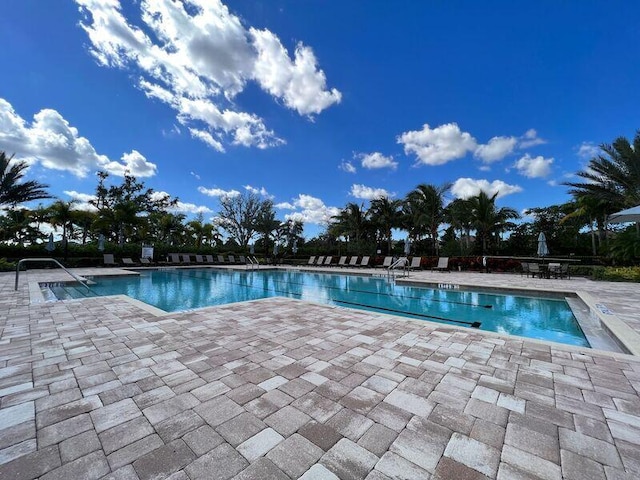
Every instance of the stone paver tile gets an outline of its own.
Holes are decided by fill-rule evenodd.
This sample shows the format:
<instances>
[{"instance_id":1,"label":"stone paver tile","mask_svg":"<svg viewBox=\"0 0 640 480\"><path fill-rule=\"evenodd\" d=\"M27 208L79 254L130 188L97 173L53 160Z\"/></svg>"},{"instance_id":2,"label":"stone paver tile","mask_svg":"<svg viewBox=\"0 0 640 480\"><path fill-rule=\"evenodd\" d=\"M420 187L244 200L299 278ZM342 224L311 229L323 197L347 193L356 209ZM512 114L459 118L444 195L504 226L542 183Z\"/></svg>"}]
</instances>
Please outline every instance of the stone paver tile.
<instances>
[{"instance_id":1,"label":"stone paver tile","mask_svg":"<svg viewBox=\"0 0 640 480\"><path fill-rule=\"evenodd\" d=\"M488 480L495 477L488 477L480 472L454 460L448 457L443 456L437 466L433 476L432 475L431 480Z\"/></svg>"},{"instance_id":2,"label":"stone paver tile","mask_svg":"<svg viewBox=\"0 0 640 480\"><path fill-rule=\"evenodd\" d=\"M384 479L385 478L396 480L430 479L430 474L426 471L415 464L392 452L386 452L375 466L375 469L372 473L378 472L382 474ZM375 478L375 476L369 475L366 479Z\"/></svg>"},{"instance_id":3,"label":"stone paver tile","mask_svg":"<svg viewBox=\"0 0 640 480\"><path fill-rule=\"evenodd\" d=\"M227 443L223 443L209 452L199 457L184 469L191 480L207 480L211 479L212 472L215 472L216 480L224 480L232 478L246 468L249 464L245 458Z\"/></svg>"},{"instance_id":4,"label":"stone paver tile","mask_svg":"<svg viewBox=\"0 0 640 480\"><path fill-rule=\"evenodd\" d=\"M300 477L300 480L340 480L339 477L334 474L321 464L315 464Z\"/></svg>"},{"instance_id":5,"label":"stone paver tile","mask_svg":"<svg viewBox=\"0 0 640 480\"><path fill-rule=\"evenodd\" d=\"M603 409L599 406L595 405L579 400L558 395L556 398L556 407L561 410L579 415L590 417L597 420L604 420Z\"/></svg>"},{"instance_id":6,"label":"stone paver tile","mask_svg":"<svg viewBox=\"0 0 640 480\"><path fill-rule=\"evenodd\" d=\"M476 419L469 436L488 445L490 445L497 449L501 449L503 444L506 430L505 428L490 422L480 419Z\"/></svg>"},{"instance_id":7,"label":"stone paver tile","mask_svg":"<svg viewBox=\"0 0 640 480\"><path fill-rule=\"evenodd\" d=\"M365 415L369 412L385 399L385 395L362 386L358 386L340 400L340 404L361 414Z\"/></svg>"},{"instance_id":8,"label":"stone paver tile","mask_svg":"<svg viewBox=\"0 0 640 480\"><path fill-rule=\"evenodd\" d=\"M570 413L552 406L545 405L532 401L527 401L525 409L525 414L538 418L546 422L556 424L554 425L573 429L574 426L573 417Z\"/></svg>"},{"instance_id":9,"label":"stone paver tile","mask_svg":"<svg viewBox=\"0 0 640 480\"><path fill-rule=\"evenodd\" d=\"M275 376L257 384L257 387L265 391L269 391L279 387L290 381L286 378L281 376Z\"/></svg>"},{"instance_id":10,"label":"stone paver tile","mask_svg":"<svg viewBox=\"0 0 640 480\"><path fill-rule=\"evenodd\" d=\"M39 411L36 416L36 424L39 429L49 425L68 419L81 414L90 412L103 406L98 396L94 396L90 396L42 411Z\"/></svg>"},{"instance_id":11,"label":"stone paver tile","mask_svg":"<svg viewBox=\"0 0 640 480\"><path fill-rule=\"evenodd\" d=\"M361 384L362 386L386 395L390 393L398 386L398 382L392 380L379 375L374 375Z\"/></svg>"},{"instance_id":12,"label":"stone paver tile","mask_svg":"<svg viewBox=\"0 0 640 480\"><path fill-rule=\"evenodd\" d=\"M319 422L325 422L342 408L339 404L317 394L313 392L310 392L292 403L291 405L296 408L309 415Z\"/></svg>"},{"instance_id":13,"label":"stone paver tile","mask_svg":"<svg viewBox=\"0 0 640 480\"><path fill-rule=\"evenodd\" d=\"M525 472L535 477L538 477L544 480L561 480L561 470L559 465L518 449L509 445L504 445L502 452L501 461Z\"/></svg>"},{"instance_id":14,"label":"stone paver tile","mask_svg":"<svg viewBox=\"0 0 640 480\"><path fill-rule=\"evenodd\" d=\"M279 390L283 392L296 399L301 397L312 391L316 386L310 382L307 381L300 378L296 378L278 387L278 391Z\"/></svg>"},{"instance_id":15,"label":"stone paver tile","mask_svg":"<svg viewBox=\"0 0 640 480\"><path fill-rule=\"evenodd\" d=\"M428 419L438 424L457 432L467 435L470 433L476 419L473 416L467 415L444 405L438 404L435 407L428 417Z\"/></svg>"},{"instance_id":16,"label":"stone paver tile","mask_svg":"<svg viewBox=\"0 0 640 480\"><path fill-rule=\"evenodd\" d=\"M358 444L379 457L382 457L396 438L398 434L396 431L375 422L358 441Z\"/></svg>"},{"instance_id":17,"label":"stone paver tile","mask_svg":"<svg viewBox=\"0 0 640 480\"><path fill-rule=\"evenodd\" d=\"M606 478L603 466L597 462L593 460L566 450L561 450L561 463L563 478L566 480L606 480Z\"/></svg>"},{"instance_id":18,"label":"stone paver tile","mask_svg":"<svg viewBox=\"0 0 640 480\"><path fill-rule=\"evenodd\" d=\"M244 409L234 401L224 396L218 396L195 407L194 411L204 419L208 423L212 426L216 427L236 416L244 412Z\"/></svg>"},{"instance_id":19,"label":"stone paver tile","mask_svg":"<svg viewBox=\"0 0 640 480\"><path fill-rule=\"evenodd\" d=\"M134 461L148 453L160 447L164 444L159 436L154 434L148 436L129 444L110 454L107 457L110 466L112 470L115 470Z\"/></svg>"},{"instance_id":20,"label":"stone paver tile","mask_svg":"<svg viewBox=\"0 0 640 480\"><path fill-rule=\"evenodd\" d=\"M99 434L99 438L101 442L102 447L107 455L147 436L154 433L154 429L145 417L141 416L122 424L116 426Z\"/></svg>"},{"instance_id":21,"label":"stone paver tile","mask_svg":"<svg viewBox=\"0 0 640 480\"><path fill-rule=\"evenodd\" d=\"M245 441L266 428L268 427L264 422L250 413L245 412L229 420L216 428L216 431L230 444L234 447L236 447Z\"/></svg>"},{"instance_id":22,"label":"stone paver tile","mask_svg":"<svg viewBox=\"0 0 640 480\"><path fill-rule=\"evenodd\" d=\"M208 425L204 425L199 428L184 435L183 439L195 454L199 456L203 455L224 442L224 440L213 428Z\"/></svg>"},{"instance_id":23,"label":"stone paver tile","mask_svg":"<svg viewBox=\"0 0 640 480\"><path fill-rule=\"evenodd\" d=\"M509 411L505 408L475 399L476 398L471 398L464 409L464 413L496 424L502 426L506 426L509 413Z\"/></svg>"},{"instance_id":24,"label":"stone paver tile","mask_svg":"<svg viewBox=\"0 0 640 480\"><path fill-rule=\"evenodd\" d=\"M248 461L253 461L264 455L281 442L285 438L274 430L270 428L267 428L245 441L237 447L237 451L245 457Z\"/></svg>"},{"instance_id":25,"label":"stone paver tile","mask_svg":"<svg viewBox=\"0 0 640 480\"><path fill-rule=\"evenodd\" d=\"M39 448L57 443L94 428L94 426L89 415L90 414L83 414L52 425L48 426L37 431L38 444Z\"/></svg>"},{"instance_id":26,"label":"stone paver tile","mask_svg":"<svg viewBox=\"0 0 640 480\"><path fill-rule=\"evenodd\" d=\"M293 402L295 399L291 396L278 389L276 389L268 392L263 395L259 398L269 401L275 405L279 408L281 408Z\"/></svg>"},{"instance_id":27,"label":"stone paver tile","mask_svg":"<svg viewBox=\"0 0 640 480\"><path fill-rule=\"evenodd\" d=\"M147 480L161 478L165 478L183 468L192 462L196 457L189 447L183 441L179 439L158 448L137 459L133 464L135 471L141 480Z\"/></svg>"},{"instance_id":28,"label":"stone paver tile","mask_svg":"<svg viewBox=\"0 0 640 480\"><path fill-rule=\"evenodd\" d=\"M229 387L222 382L218 381L213 381L192 390L191 392L199 401L204 402L227 392L231 390Z\"/></svg>"},{"instance_id":29,"label":"stone paver tile","mask_svg":"<svg viewBox=\"0 0 640 480\"><path fill-rule=\"evenodd\" d=\"M165 400L176 396L175 392L169 387L165 385L161 386L141 393L133 397L134 402L136 403L141 410L144 410L146 408Z\"/></svg>"},{"instance_id":30,"label":"stone paver tile","mask_svg":"<svg viewBox=\"0 0 640 480\"><path fill-rule=\"evenodd\" d=\"M500 451L490 446L478 441L455 432L452 436L445 450L444 455L460 463L489 477L496 476L500 460Z\"/></svg>"},{"instance_id":31,"label":"stone paver tile","mask_svg":"<svg viewBox=\"0 0 640 480\"><path fill-rule=\"evenodd\" d=\"M312 391L324 397L334 401L338 401L339 400L349 393L352 389L338 382L331 380L323 383Z\"/></svg>"},{"instance_id":32,"label":"stone paver tile","mask_svg":"<svg viewBox=\"0 0 640 480\"><path fill-rule=\"evenodd\" d=\"M637 480L637 474L632 472L627 472L607 466L604 467L606 478L608 480Z\"/></svg>"},{"instance_id":33,"label":"stone paver tile","mask_svg":"<svg viewBox=\"0 0 640 480\"><path fill-rule=\"evenodd\" d=\"M161 422L184 411L199 405L200 403L194 396L189 393L185 393L175 397L162 401L144 409L142 411L152 425L156 425Z\"/></svg>"},{"instance_id":34,"label":"stone paver tile","mask_svg":"<svg viewBox=\"0 0 640 480\"><path fill-rule=\"evenodd\" d=\"M57 446L49 446L17 458L0 466L0 478L23 480L36 478L60 466L61 462L59 451Z\"/></svg>"},{"instance_id":35,"label":"stone paver tile","mask_svg":"<svg viewBox=\"0 0 640 480\"><path fill-rule=\"evenodd\" d=\"M496 479L497 480L539 480L543 477L527 472L507 463L501 462Z\"/></svg>"},{"instance_id":36,"label":"stone paver tile","mask_svg":"<svg viewBox=\"0 0 640 480\"><path fill-rule=\"evenodd\" d=\"M576 453L585 457L590 458L604 465L608 465L617 468L622 468L623 466L615 446L607 442L587 436L577 432L560 427L559 432L560 448Z\"/></svg>"},{"instance_id":37,"label":"stone paver tile","mask_svg":"<svg viewBox=\"0 0 640 480\"><path fill-rule=\"evenodd\" d=\"M130 464L117 469L101 478L100 480L140 480L136 473L132 465Z\"/></svg>"},{"instance_id":38,"label":"stone paver tile","mask_svg":"<svg viewBox=\"0 0 640 480\"><path fill-rule=\"evenodd\" d=\"M266 457L291 478L298 478L320 459L324 453L322 449L299 434L294 434L279 444L268 453Z\"/></svg>"},{"instance_id":39,"label":"stone paver tile","mask_svg":"<svg viewBox=\"0 0 640 480\"><path fill-rule=\"evenodd\" d=\"M141 411L132 399L128 398L115 403L93 410L90 414L97 433L104 431L141 415Z\"/></svg>"},{"instance_id":40,"label":"stone paver tile","mask_svg":"<svg viewBox=\"0 0 640 480\"><path fill-rule=\"evenodd\" d=\"M18 405L0 409L0 431L22 423L35 419L35 406L33 401L29 401Z\"/></svg>"},{"instance_id":41,"label":"stone paver tile","mask_svg":"<svg viewBox=\"0 0 640 480\"><path fill-rule=\"evenodd\" d=\"M327 451L333 447L337 442L343 438L336 430L324 424L313 421L305 425L299 429L299 434L303 436L313 443L321 448L325 451Z\"/></svg>"},{"instance_id":42,"label":"stone paver tile","mask_svg":"<svg viewBox=\"0 0 640 480\"><path fill-rule=\"evenodd\" d=\"M37 451L37 442L35 438L30 438L32 439L24 440L19 442L15 442L10 446L1 450L0 451L0 465L4 464L24 455Z\"/></svg>"},{"instance_id":43,"label":"stone paver tile","mask_svg":"<svg viewBox=\"0 0 640 480\"><path fill-rule=\"evenodd\" d=\"M155 426L156 431L165 443L168 443L205 424L204 420L192 410L186 410L163 421Z\"/></svg>"},{"instance_id":44,"label":"stone paver tile","mask_svg":"<svg viewBox=\"0 0 640 480\"><path fill-rule=\"evenodd\" d=\"M273 414L265 418L264 422L285 437L290 435L297 431L301 427L311 421L311 417L305 413L292 406L288 405Z\"/></svg>"},{"instance_id":45,"label":"stone paver tile","mask_svg":"<svg viewBox=\"0 0 640 480\"><path fill-rule=\"evenodd\" d=\"M402 430L412 418L412 414L408 411L385 402L382 402L366 415L376 422L380 423L398 432Z\"/></svg>"},{"instance_id":46,"label":"stone paver tile","mask_svg":"<svg viewBox=\"0 0 640 480\"><path fill-rule=\"evenodd\" d=\"M88 431L66 440L59 444L60 453L62 462L65 463L69 462L86 455L94 451L102 448L101 444L94 430L90 430Z\"/></svg>"},{"instance_id":47,"label":"stone paver tile","mask_svg":"<svg viewBox=\"0 0 640 480\"><path fill-rule=\"evenodd\" d=\"M289 480L290 477L288 476L270 460L264 458L260 458L251 464L244 470L234 477L233 480L255 480L259 479L280 480Z\"/></svg>"},{"instance_id":48,"label":"stone paver tile","mask_svg":"<svg viewBox=\"0 0 640 480\"><path fill-rule=\"evenodd\" d=\"M262 396L265 392L265 390L257 386L250 383L245 384L233 389L225 394L227 397L240 405L243 405L253 400Z\"/></svg>"},{"instance_id":49,"label":"stone paver tile","mask_svg":"<svg viewBox=\"0 0 640 480\"><path fill-rule=\"evenodd\" d=\"M4 449L11 446L29 439L34 439L36 436L35 420L21 423L0 431L0 449Z\"/></svg>"},{"instance_id":50,"label":"stone paver tile","mask_svg":"<svg viewBox=\"0 0 640 480\"><path fill-rule=\"evenodd\" d=\"M123 386L119 386L102 392L98 395L104 406L117 402L126 398L131 398L143 392L137 384L128 384Z\"/></svg>"},{"instance_id":51,"label":"stone paver tile","mask_svg":"<svg viewBox=\"0 0 640 480\"><path fill-rule=\"evenodd\" d=\"M577 431L585 435L609 442L609 443L613 443L613 439L611 432L607 423L592 419L593 418L575 415L574 419L576 431Z\"/></svg>"},{"instance_id":52,"label":"stone paver tile","mask_svg":"<svg viewBox=\"0 0 640 480\"><path fill-rule=\"evenodd\" d=\"M79 458L71 462L63 464L62 466L49 472L40 478L43 480L62 480L77 479L90 480L99 479L109 472L109 466L106 457L102 451L96 451Z\"/></svg>"},{"instance_id":53,"label":"stone paver tile","mask_svg":"<svg viewBox=\"0 0 640 480\"><path fill-rule=\"evenodd\" d=\"M333 428L343 436L348 438L355 442L375 423L372 420L352 410L345 408L334 415L326 424L328 426Z\"/></svg>"},{"instance_id":54,"label":"stone paver tile","mask_svg":"<svg viewBox=\"0 0 640 480\"><path fill-rule=\"evenodd\" d=\"M321 457L320 463L343 480L361 480L365 478L379 460L377 456L348 439L343 438Z\"/></svg>"},{"instance_id":55,"label":"stone paver tile","mask_svg":"<svg viewBox=\"0 0 640 480\"><path fill-rule=\"evenodd\" d=\"M405 410L415 415L426 417L429 415L435 406L435 404L415 394L401 390L394 390L384 398L384 402Z\"/></svg>"},{"instance_id":56,"label":"stone paver tile","mask_svg":"<svg viewBox=\"0 0 640 480\"><path fill-rule=\"evenodd\" d=\"M267 400L263 397L256 399L252 400L243 406L245 410L259 418L263 419L274 413L278 411L279 407L273 403Z\"/></svg>"},{"instance_id":57,"label":"stone paver tile","mask_svg":"<svg viewBox=\"0 0 640 480\"><path fill-rule=\"evenodd\" d=\"M431 473L433 473L449 441L452 431L428 421L422 420L422 421L408 424L407 428L403 430L391 446L389 450L412 462Z\"/></svg>"},{"instance_id":58,"label":"stone paver tile","mask_svg":"<svg viewBox=\"0 0 640 480\"><path fill-rule=\"evenodd\" d=\"M516 423L509 423L506 429L506 433L504 443L545 459L558 464L560 463L559 442L557 434L552 436L543 434L537 431L526 428L520 424Z\"/></svg>"}]
</instances>

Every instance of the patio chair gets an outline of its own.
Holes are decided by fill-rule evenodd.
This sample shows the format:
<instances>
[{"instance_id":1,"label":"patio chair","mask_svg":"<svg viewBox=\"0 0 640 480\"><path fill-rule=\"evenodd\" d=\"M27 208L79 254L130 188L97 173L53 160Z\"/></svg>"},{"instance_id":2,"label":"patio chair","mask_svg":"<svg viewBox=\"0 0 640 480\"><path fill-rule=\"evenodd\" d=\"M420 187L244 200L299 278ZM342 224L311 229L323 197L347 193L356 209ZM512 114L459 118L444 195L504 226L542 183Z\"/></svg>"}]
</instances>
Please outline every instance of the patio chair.
<instances>
[{"instance_id":1,"label":"patio chair","mask_svg":"<svg viewBox=\"0 0 640 480\"><path fill-rule=\"evenodd\" d=\"M560 267L559 274L559 278L565 278L570 279L569 267L569 263L562 263Z\"/></svg>"},{"instance_id":2,"label":"patio chair","mask_svg":"<svg viewBox=\"0 0 640 480\"><path fill-rule=\"evenodd\" d=\"M195 257L195 263L200 263L200 264L204 263L204 260L203 255L200 255L196 254Z\"/></svg>"},{"instance_id":3,"label":"patio chair","mask_svg":"<svg viewBox=\"0 0 640 480\"><path fill-rule=\"evenodd\" d=\"M153 263L151 259L147 257L141 257L140 259L140 263L144 266L151 266Z\"/></svg>"},{"instance_id":4,"label":"patio chair","mask_svg":"<svg viewBox=\"0 0 640 480\"><path fill-rule=\"evenodd\" d=\"M449 258L447 257L439 257L438 263L436 267L434 267L434 270L439 271L445 271L450 272L449 265L448 266Z\"/></svg>"},{"instance_id":5,"label":"patio chair","mask_svg":"<svg viewBox=\"0 0 640 480\"><path fill-rule=\"evenodd\" d=\"M338 261L337 266L342 267L346 266L347 257L345 256L341 256Z\"/></svg>"},{"instance_id":6,"label":"patio chair","mask_svg":"<svg viewBox=\"0 0 640 480\"><path fill-rule=\"evenodd\" d=\"M182 260L181 263L184 264L191 264L190 254L182 254L181 256Z\"/></svg>"},{"instance_id":7,"label":"patio chair","mask_svg":"<svg viewBox=\"0 0 640 480\"><path fill-rule=\"evenodd\" d=\"M318 266L322 266L324 262L325 256L318 256L315 264L313 265Z\"/></svg>"},{"instance_id":8,"label":"patio chair","mask_svg":"<svg viewBox=\"0 0 640 480\"><path fill-rule=\"evenodd\" d=\"M529 263L528 266L528 270L532 277L536 277L537 276L542 279L543 273L541 269L540 270L540 265L537 263Z\"/></svg>"},{"instance_id":9,"label":"patio chair","mask_svg":"<svg viewBox=\"0 0 640 480\"><path fill-rule=\"evenodd\" d=\"M117 265L115 261L114 256L113 254L103 254L103 262L104 266L115 266Z\"/></svg>"},{"instance_id":10,"label":"patio chair","mask_svg":"<svg viewBox=\"0 0 640 480\"><path fill-rule=\"evenodd\" d=\"M353 267L359 266L358 265L358 256L356 255L357 256L352 256L349 261L348 266Z\"/></svg>"},{"instance_id":11,"label":"patio chair","mask_svg":"<svg viewBox=\"0 0 640 480\"><path fill-rule=\"evenodd\" d=\"M246 259L244 255L239 255L239 259L238 259L240 264L245 264L247 263Z\"/></svg>"},{"instance_id":12,"label":"patio chair","mask_svg":"<svg viewBox=\"0 0 640 480\"><path fill-rule=\"evenodd\" d=\"M315 264L316 256L310 256L309 261L308 259L307 265L313 265Z\"/></svg>"},{"instance_id":13,"label":"patio chair","mask_svg":"<svg viewBox=\"0 0 640 480\"><path fill-rule=\"evenodd\" d=\"M180 261L180 255L176 253L171 253L167 256L169 257L168 259L169 263L176 264L182 263Z\"/></svg>"},{"instance_id":14,"label":"patio chair","mask_svg":"<svg viewBox=\"0 0 640 480\"><path fill-rule=\"evenodd\" d=\"M409 266L409 269L420 269L421 267L421 265L422 257L417 257L413 256L411 262Z\"/></svg>"},{"instance_id":15,"label":"patio chair","mask_svg":"<svg viewBox=\"0 0 640 480\"><path fill-rule=\"evenodd\" d=\"M521 276L524 275L528 278L530 274L529 263L525 262L521 262Z\"/></svg>"},{"instance_id":16,"label":"patio chair","mask_svg":"<svg viewBox=\"0 0 640 480\"><path fill-rule=\"evenodd\" d=\"M332 266L332 262L331 264L333 257L331 256L327 256L324 261L323 266Z\"/></svg>"},{"instance_id":17,"label":"patio chair","mask_svg":"<svg viewBox=\"0 0 640 480\"><path fill-rule=\"evenodd\" d=\"M228 255L228 260L230 264L236 264L235 256L233 255Z\"/></svg>"},{"instance_id":18,"label":"patio chair","mask_svg":"<svg viewBox=\"0 0 640 480\"><path fill-rule=\"evenodd\" d=\"M365 267L369 267L369 263L370 257L368 256L363 256L359 264L358 263L358 267L365 268Z\"/></svg>"},{"instance_id":19,"label":"patio chair","mask_svg":"<svg viewBox=\"0 0 640 480\"><path fill-rule=\"evenodd\" d=\"M217 263L222 264L228 263L225 260L223 255L217 255Z\"/></svg>"},{"instance_id":20,"label":"patio chair","mask_svg":"<svg viewBox=\"0 0 640 480\"><path fill-rule=\"evenodd\" d=\"M126 257L121 259L121 261L124 266L136 266L136 263L130 258Z\"/></svg>"},{"instance_id":21,"label":"patio chair","mask_svg":"<svg viewBox=\"0 0 640 480\"><path fill-rule=\"evenodd\" d=\"M393 261L393 257L391 256L386 256L381 266L379 267L386 268L390 267Z\"/></svg>"},{"instance_id":22,"label":"patio chair","mask_svg":"<svg viewBox=\"0 0 640 480\"><path fill-rule=\"evenodd\" d=\"M213 260L213 255L205 255L206 263L211 264L215 263L214 258Z\"/></svg>"}]
</instances>

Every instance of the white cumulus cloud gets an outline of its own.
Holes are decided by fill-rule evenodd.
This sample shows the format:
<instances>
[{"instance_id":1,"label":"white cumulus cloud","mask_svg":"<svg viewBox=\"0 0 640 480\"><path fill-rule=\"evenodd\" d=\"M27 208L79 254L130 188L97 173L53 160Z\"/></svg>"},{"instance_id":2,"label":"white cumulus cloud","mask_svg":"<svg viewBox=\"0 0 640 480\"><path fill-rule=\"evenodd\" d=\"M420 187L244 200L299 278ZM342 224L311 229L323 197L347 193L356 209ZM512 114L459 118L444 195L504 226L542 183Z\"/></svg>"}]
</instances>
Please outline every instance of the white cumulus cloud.
<instances>
[{"instance_id":1,"label":"white cumulus cloud","mask_svg":"<svg viewBox=\"0 0 640 480\"><path fill-rule=\"evenodd\" d=\"M418 163L435 166L444 164L456 159L462 158L469 152L473 152L477 147L477 142L469 133L461 131L459 127L456 123L448 123L432 129L428 124L424 124L422 130L404 132L397 138L397 142L403 145L406 154L415 154L417 158Z\"/></svg>"},{"instance_id":2,"label":"white cumulus cloud","mask_svg":"<svg viewBox=\"0 0 640 480\"><path fill-rule=\"evenodd\" d=\"M306 224L326 225L331 222L331 217L338 215L340 213L340 209L336 207L332 207L325 205L321 199L305 194L299 194L297 198L293 199L293 203L286 205L291 205L297 210L284 216L286 220L300 221Z\"/></svg>"},{"instance_id":3,"label":"white cumulus cloud","mask_svg":"<svg viewBox=\"0 0 640 480\"><path fill-rule=\"evenodd\" d=\"M66 189L63 193L69 196L73 202L72 209L77 210L94 212L98 209L92 204L88 202L93 201L96 199L95 195L83 193L72 190L68 191Z\"/></svg>"},{"instance_id":4,"label":"white cumulus cloud","mask_svg":"<svg viewBox=\"0 0 640 480\"><path fill-rule=\"evenodd\" d=\"M190 130L191 135L218 151L223 151L227 143L263 148L283 144L282 140L266 127L262 118L253 113L243 111L233 99L246 88L247 82L254 82L286 107L306 116L317 114L341 100L341 93L334 88L327 89L325 73L319 67L313 49L300 43L296 44L293 60L278 37L273 32L248 27L219 0L142 0L125 15L118 0L75 0L84 16L81 25L91 41L91 53L100 65L134 72L135 83L148 97L157 99L175 109L179 123Z\"/></svg>"},{"instance_id":5,"label":"white cumulus cloud","mask_svg":"<svg viewBox=\"0 0 640 480\"><path fill-rule=\"evenodd\" d=\"M474 155L486 163L492 163L501 160L511 153L512 153L518 141L516 137L512 137L498 136L491 138L487 144L479 145L475 150Z\"/></svg>"},{"instance_id":6,"label":"white cumulus cloud","mask_svg":"<svg viewBox=\"0 0 640 480\"><path fill-rule=\"evenodd\" d=\"M360 184L353 184L350 191L350 195L354 197L359 199L370 200L376 199L384 197L390 198L396 195L395 193L391 193L386 190L382 188L376 188L370 187Z\"/></svg>"},{"instance_id":7,"label":"white cumulus cloud","mask_svg":"<svg viewBox=\"0 0 640 480\"><path fill-rule=\"evenodd\" d=\"M361 159L361 163L362 167L369 169L374 169L389 168L395 170L398 164L395 160L394 162L393 156L385 156L377 151L372 153L364 154L364 153L356 155L356 157Z\"/></svg>"},{"instance_id":8,"label":"white cumulus cloud","mask_svg":"<svg viewBox=\"0 0 640 480\"><path fill-rule=\"evenodd\" d=\"M213 212L209 207L205 206L201 206L191 203L183 202L179 200L178 201L175 206L169 208L168 211L172 213L202 214L208 214ZM169 193L162 191L154 191L151 196L152 200L160 200L166 198L171 198L171 195Z\"/></svg>"},{"instance_id":9,"label":"white cumulus cloud","mask_svg":"<svg viewBox=\"0 0 640 480\"><path fill-rule=\"evenodd\" d=\"M338 168L348 173L356 173L357 171L356 167L349 161L343 161L339 166Z\"/></svg>"},{"instance_id":10,"label":"white cumulus cloud","mask_svg":"<svg viewBox=\"0 0 640 480\"><path fill-rule=\"evenodd\" d=\"M518 147L522 149L527 148L538 145L547 143L547 141L539 137L535 129L529 129L524 135L520 137Z\"/></svg>"},{"instance_id":11,"label":"white cumulus cloud","mask_svg":"<svg viewBox=\"0 0 640 480\"><path fill-rule=\"evenodd\" d=\"M551 173L551 165L554 161L554 158L545 158L541 156L532 157L528 154L526 154L515 162L514 166L520 174L529 178L543 178L547 176Z\"/></svg>"},{"instance_id":12,"label":"white cumulus cloud","mask_svg":"<svg viewBox=\"0 0 640 480\"><path fill-rule=\"evenodd\" d=\"M452 184L451 191L456 198L467 199L477 195L482 191L491 196L498 193L497 198L522 191L521 187L517 185L510 185L501 180L495 180L491 182L485 179L459 178Z\"/></svg>"},{"instance_id":13,"label":"white cumulus cloud","mask_svg":"<svg viewBox=\"0 0 640 480\"><path fill-rule=\"evenodd\" d=\"M581 158L585 160L589 160L601 154L601 149L596 145L591 142L583 142L577 149L577 155Z\"/></svg>"},{"instance_id":14,"label":"white cumulus cloud","mask_svg":"<svg viewBox=\"0 0 640 480\"><path fill-rule=\"evenodd\" d=\"M157 174L157 166L135 150L123 154L120 161L113 160L104 155L98 153L87 138L80 136L78 129L74 127L58 112L52 109L43 109L34 115L33 120L30 124L19 115L7 100L0 98L0 149L15 155L16 159L33 163L38 162L45 168L70 172L78 177L84 178L93 170L104 170L116 176L123 176L126 171L137 177L149 177Z\"/></svg>"},{"instance_id":15,"label":"white cumulus cloud","mask_svg":"<svg viewBox=\"0 0 640 480\"><path fill-rule=\"evenodd\" d=\"M240 195L240 192L236 190L230 190L226 191L222 189L218 188L208 188L200 186L196 189L203 194L212 197L234 197Z\"/></svg>"},{"instance_id":16,"label":"white cumulus cloud","mask_svg":"<svg viewBox=\"0 0 640 480\"><path fill-rule=\"evenodd\" d=\"M244 188L248 191L254 194L256 194L266 198L271 199L275 198L273 195L269 194L265 187L257 188L250 185L245 185Z\"/></svg>"}]
</instances>

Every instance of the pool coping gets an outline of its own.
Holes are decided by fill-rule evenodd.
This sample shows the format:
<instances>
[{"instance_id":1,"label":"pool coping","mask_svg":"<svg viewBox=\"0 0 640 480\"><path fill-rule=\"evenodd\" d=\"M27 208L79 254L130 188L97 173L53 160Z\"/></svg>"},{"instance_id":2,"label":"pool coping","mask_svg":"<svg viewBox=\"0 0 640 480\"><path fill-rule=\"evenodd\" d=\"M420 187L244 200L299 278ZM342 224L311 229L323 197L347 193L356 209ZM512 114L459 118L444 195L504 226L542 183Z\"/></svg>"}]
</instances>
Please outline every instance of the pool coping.
<instances>
[{"instance_id":1,"label":"pool coping","mask_svg":"<svg viewBox=\"0 0 640 480\"><path fill-rule=\"evenodd\" d=\"M561 298L567 296L577 297L585 304L591 314L609 334L611 338L623 351L622 353L594 348L581 347L562 343L482 330L482 333L495 334L503 338L516 338L522 340L540 342L545 344L558 345L611 354L626 355L640 357L640 335L601 303L597 303L589 293L576 290L551 290L539 288L525 288L514 286L507 288L482 285L474 285L457 282L434 282L405 278L395 278L396 283L421 287L428 286L439 288L440 285L451 285L456 287L475 291L506 292L521 294L529 293L533 297L545 295L555 298ZM177 312L168 312L123 294L109 296L129 302L154 316L173 315ZM374 277L379 276L375 272L365 271L343 271L311 269L299 267L294 270L346 275ZM106 277L131 276L139 274L134 270L160 270L156 267L146 267L148 268L120 269L120 272L102 275L93 274L79 277L83 279ZM29 285L30 302L39 303L46 302L39 285L53 282L39 281L28 281ZM369 313L420 322L429 321L415 319L378 312ZM290 270L290 267L276 266L264 266L261 270ZM336 308L350 308L318 303L307 300L291 299ZM231 270L239 269L220 266L206 266L203 268L211 268ZM459 329L467 329L470 327L447 325ZM208 306L188 311L200 310L217 306ZM61 281L58 283L78 283L73 281ZM263 300L258 299L237 303L243 303ZM182 268L194 268L194 265ZM437 324L441 325L437 322L429 322Z\"/></svg>"}]
</instances>

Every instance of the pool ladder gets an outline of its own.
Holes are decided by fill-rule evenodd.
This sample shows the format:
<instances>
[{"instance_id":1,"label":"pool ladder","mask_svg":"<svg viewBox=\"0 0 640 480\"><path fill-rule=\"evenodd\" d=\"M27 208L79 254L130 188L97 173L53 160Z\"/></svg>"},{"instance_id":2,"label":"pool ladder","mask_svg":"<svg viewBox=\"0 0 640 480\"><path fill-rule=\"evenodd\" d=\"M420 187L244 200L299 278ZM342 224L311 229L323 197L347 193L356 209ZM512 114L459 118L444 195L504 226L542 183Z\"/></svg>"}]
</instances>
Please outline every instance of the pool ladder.
<instances>
[{"instance_id":1,"label":"pool ladder","mask_svg":"<svg viewBox=\"0 0 640 480\"><path fill-rule=\"evenodd\" d=\"M81 278L70 271L66 268L58 261L52 258L26 258L18 261L16 268L15 287L13 289L17 291L18 287L19 279L20 268L22 263L31 262L51 262L56 264L72 277L79 283L89 290L90 288Z\"/></svg>"},{"instance_id":2,"label":"pool ladder","mask_svg":"<svg viewBox=\"0 0 640 480\"><path fill-rule=\"evenodd\" d=\"M246 258L247 260L247 264L246 262L247 269L251 268L252 269L259 268L260 265L258 259L254 256L247 256Z\"/></svg>"},{"instance_id":3,"label":"pool ladder","mask_svg":"<svg viewBox=\"0 0 640 480\"><path fill-rule=\"evenodd\" d=\"M396 277L396 272L399 270L405 273L401 276L409 276L409 260L405 257L401 257L393 262L387 269L387 276L390 281L394 281Z\"/></svg>"}]
</instances>

